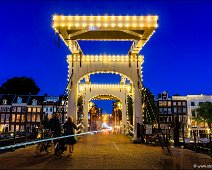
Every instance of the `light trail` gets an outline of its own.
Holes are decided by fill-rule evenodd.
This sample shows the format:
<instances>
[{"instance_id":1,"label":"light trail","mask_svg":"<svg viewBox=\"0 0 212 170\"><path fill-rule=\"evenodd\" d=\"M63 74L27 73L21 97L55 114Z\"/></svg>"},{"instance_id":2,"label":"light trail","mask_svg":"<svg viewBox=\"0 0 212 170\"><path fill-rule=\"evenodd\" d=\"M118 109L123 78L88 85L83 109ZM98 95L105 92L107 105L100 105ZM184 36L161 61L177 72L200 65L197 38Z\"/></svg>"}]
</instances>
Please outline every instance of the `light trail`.
<instances>
[{"instance_id":1,"label":"light trail","mask_svg":"<svg viewBox=\"0 0 212 170\"><path fill-rule=\"evenodd\" d=\"M20 143L13 145L6 146L2 147L0 147L0 150L3 150L17 147L29 145L33 144L37 144L38 143L50 141L60 139L71 137L75 136L79 136L88 134L92 134L100 132L102 132L105 130L96 130L98 131L94 131L79 133L80 134L69 135L58 137L44 139L33 141ZM108 130L110 130L109 128Z\"/></svg>"}]
</instances>

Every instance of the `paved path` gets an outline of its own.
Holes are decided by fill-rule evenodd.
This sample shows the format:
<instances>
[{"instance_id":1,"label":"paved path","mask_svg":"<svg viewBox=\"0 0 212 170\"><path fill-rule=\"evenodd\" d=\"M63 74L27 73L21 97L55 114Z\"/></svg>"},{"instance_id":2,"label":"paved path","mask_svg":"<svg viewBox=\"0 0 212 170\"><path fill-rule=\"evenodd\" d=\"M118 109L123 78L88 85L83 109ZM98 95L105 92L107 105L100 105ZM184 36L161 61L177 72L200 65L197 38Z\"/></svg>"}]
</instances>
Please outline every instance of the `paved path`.
<instances>
[{"instance_id":1,"label":"paved path","mask_svg":"<svg viewBox=\"0 0 212 170\"><path fill-rule=\"evenodd\" d=\"M188 150L184 149L171 148L172 153L171 155L165 152L163 152L160 146L150 146L142 144L134 144L130 143L127 137L122 135L95 134L97 135L87 135L82 137L80 141L76 144L73 156L69 158L65 156L61 158L57 158L52 154L48 154L44 153L40 156L36 156L34 152L36 146L31 146L24 148L19 149L14 152L10 152L6 153L0 155L0 169L192 169L196 165L212 165L212 159L208 156L202 154L198 154Z\"/></svg>"}]
</instances>

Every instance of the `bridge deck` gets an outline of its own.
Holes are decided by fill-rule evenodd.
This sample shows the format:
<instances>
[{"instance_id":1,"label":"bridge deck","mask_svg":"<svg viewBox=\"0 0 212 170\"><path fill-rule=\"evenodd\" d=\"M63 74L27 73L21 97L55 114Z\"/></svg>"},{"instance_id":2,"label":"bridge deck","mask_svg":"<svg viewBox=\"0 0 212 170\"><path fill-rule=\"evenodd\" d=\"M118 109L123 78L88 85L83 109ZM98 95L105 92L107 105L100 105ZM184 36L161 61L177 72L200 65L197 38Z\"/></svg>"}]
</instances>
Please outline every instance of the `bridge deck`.
<instances>
[{"instance_id":1,"label":"bridge deck","mask_svg":"<svg viewBox=\"0 0 212 170\"><path fill-rule=\"evenodd\" d=\"M171 148L172 154L173 155L169 155L162 151L160 146L149 146L141 144L134 144L130 143L127 137L122 135L95 134L97 135L89 135L83 136L79 142L75 145L75 149L72 158L69 158L65 156L61 158L56 158L52 153L50 154L43 153L39 157L35 156L34 149L35 151L35 146L31 146L24 148L19 149L14 152L8 152L0 155L0 169L13 169L17 168L22 169L26 168L29 169L97 169L180 169L193 169L194 164L199 165L210 165L212 161L210 157L202 154L198 154L188 150L184 149L177 149Z\"/></svg>"}]
</instances>

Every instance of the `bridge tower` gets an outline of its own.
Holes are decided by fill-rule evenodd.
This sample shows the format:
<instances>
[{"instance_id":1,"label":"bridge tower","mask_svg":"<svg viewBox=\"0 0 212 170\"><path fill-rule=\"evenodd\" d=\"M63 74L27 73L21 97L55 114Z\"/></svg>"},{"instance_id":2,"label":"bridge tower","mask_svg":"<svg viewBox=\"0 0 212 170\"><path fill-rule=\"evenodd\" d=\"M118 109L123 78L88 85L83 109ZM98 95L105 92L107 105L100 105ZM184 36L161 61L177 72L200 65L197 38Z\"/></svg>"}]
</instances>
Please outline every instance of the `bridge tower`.
<instances>
[{"instance_id":1,"label":"bridge tower","mask_svg":"<svg viewBox=\"0 0 212 170\"><path fill-rule=\"evenodd\" d=\"M82 78L86 76L86 83L89 84L90 80L89 75L93 73L117 73L122 75L122 84L127 77L132 82L132 94L131 94L133 105L133 125L134 139L137 140L137 124L143 124L142 105L142 98L141 94L142 84L142 65L144 61L144 57L138 54L140 51L155 31L157 27L158 16L53 16L53 27L71 51L72 55L67 55L67 60L69 67L69 72L68 101L68 115L73 117L75 122L77 119L77 102L79 95L79 83ZM131 41L132 43L127 55L84 55L79 43L78 40L112 41ZM84 118L87 119L87 111L85 108Z\"/></svg>"}]
</instances>

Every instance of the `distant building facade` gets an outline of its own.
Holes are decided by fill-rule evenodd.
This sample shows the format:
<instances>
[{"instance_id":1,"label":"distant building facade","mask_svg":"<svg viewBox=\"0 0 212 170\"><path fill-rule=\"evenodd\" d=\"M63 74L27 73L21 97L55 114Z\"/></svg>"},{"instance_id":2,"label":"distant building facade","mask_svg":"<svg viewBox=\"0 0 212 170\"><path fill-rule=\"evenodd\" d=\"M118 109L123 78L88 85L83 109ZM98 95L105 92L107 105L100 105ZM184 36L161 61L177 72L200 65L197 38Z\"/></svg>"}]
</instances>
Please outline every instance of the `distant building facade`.
<instances>
[{"instance_id":1,"label":"distant building facade","mask_svg":"<svg viewBox=\"0 0 212 170\"><path fill-rule=\"evenodd\" d=\"M26 95L9 95L1 94L0 97L0 132L17 131L24 131L22 130L32 131L32 129L37 128L41 123L42 119L46 116L50 119L54 113L59 113L61 114L60 118L60 122L63 123L66 121L67 113L67 104L65 100L61 97L46 97L42 96Z\"/></svg>"},{"instance_id":2,"label":"distant building facade","mask_svg":"<svg viewBox=\"0 0 212 170\"><path fill-rule=\"evenodd\" d=\"M189 137L193 136L193 132L195 131L197 135L197 137L206 137L206 136L209 132L209 128L207 124L208 123L202 122L198 124L195 120L195 116L196 118L197 114L195 110L196 109L203 103L206 102L212 102L212 95L188 95L186 96L173 96L172 98L175 100L186 100L187 102L187 125L188 135Z\"/></svg>"},{"instance_id":3,"label":"distant building facade","mask_svg":"<svg viewBox=\"0 0 212 170\"><path fill-rule=\"evenodd\" d=\"M187 101L183 99L179 99L173 97L175 96L169 97L167 91L163 91L159 96L159 97L154 100L155 106L156 106L158 110L158 114L159 118L158 118L160 126L163 129L170 129L170 127L174 127L175 123L175 119L177 118L179 119L180 127L182 128L186 128L187 109Z\"/></svg>"}]
</instances>

